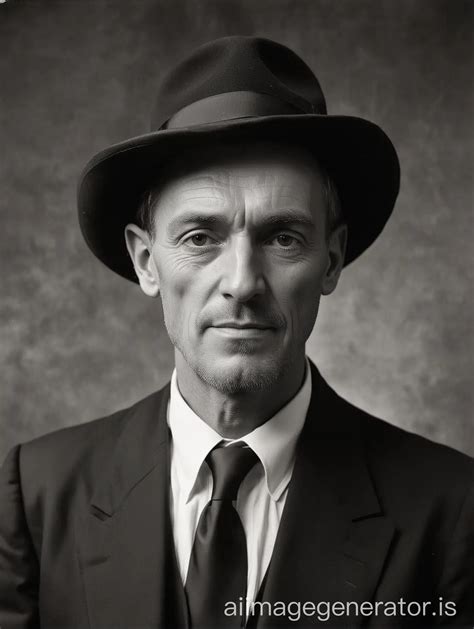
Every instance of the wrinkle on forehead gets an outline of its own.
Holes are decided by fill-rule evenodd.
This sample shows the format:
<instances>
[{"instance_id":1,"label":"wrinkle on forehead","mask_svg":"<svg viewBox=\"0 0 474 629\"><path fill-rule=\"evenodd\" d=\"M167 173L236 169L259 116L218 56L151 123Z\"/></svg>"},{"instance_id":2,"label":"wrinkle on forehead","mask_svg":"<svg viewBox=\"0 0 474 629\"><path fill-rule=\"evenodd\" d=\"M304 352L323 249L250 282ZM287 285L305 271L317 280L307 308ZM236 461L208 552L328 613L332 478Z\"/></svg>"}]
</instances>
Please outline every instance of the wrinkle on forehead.
<instances>
[{"instance_id":1,"label":"wrinkle on forehead","mask_svg":"<svg viewBox=\"0 0 474 629\"><path fill-rule=\"evenodd\" d=\"M163 185L163 193L167 190L178 190L184 195L195 194L198 199L200 191L206 194L211 190L247 189L268 188L272 191L278 192L280 196L292 195L303 186L311 187L315 181L319 181L317 166L313 169L299 165L276 163L266 163L261 161L248 164L237 163L224 166L210 165L206 167L201 167L199 171L183 175L174 179Z\"/></svg>"},{"instance_id":2,"label":"wrinkle on forehead","mask_svg":"<svg viewBox=\"0 0 474 629\"><path fill-rule=\"evenodd\" d=\"M255 191L260 190L265 192L266 188L273 198L277 195L279 199L286 199L297 200L303 203L306 199L306 195L301 194L302 190L301 182L295 182L291 185L284 185L280 178L276 177L267 177L263 174L259 176L260 181L254 181L249 175L246 179L245 183L239 183L238 176L234 173L228 172L226 179L209 175L197 175L191 178L175 182L176 186L170 185L169 192L176 194L184 201L190 201L216 198L220 198L222 194L226 194L232 192L232 190L243 191Z\"/></svg>"},{"instance_id":3,"label":"wrinkle on forehead","mask_svg":"<svg viewBox=\"0 0 474 629\"><path fill-rule=\"evenodd\" d=\"M267 209L297 205L305 207L321 204L313 201L322 197L322 180L319 167L314 157L307 151L298 147L290 147L274 144L263 144L259 143L246 148L245 152L240 147L221 147L215 152L207 151L204 155L194 154L192 159L185 159L177 164L173 176L167 178L157 191L153 205L158 214L160 207L166 210L189 209L192 205L203 209L208 206L214 208L217 204L221 209L231 208L235 210L263 203Z\"/></svg>"},{"instance_id":4,"label":"wrinkle on forehead","mask_svg":"<svg viewBox=\"0 0 474 629\"><path fill-rule=\"evenodd\" d=\"M312 187L310 183L305 186L303 181L298 179L286 185L277 177L258 176L255 182L255 177L247 178L244 184L235 181L234 173L230 173L226 182L207 175L203 179L196 177L176 182L168 187L161 197L161 207L167 214L171 211L174 215L194 209L208 210L221 210L226 213L231 212L239 222L245 221L245 214L262 211L266 212L286 208L298 208L302 211L308 211L312 204ZM205 179L207 185L203 185Z\"/></svg>"}]
</instances>

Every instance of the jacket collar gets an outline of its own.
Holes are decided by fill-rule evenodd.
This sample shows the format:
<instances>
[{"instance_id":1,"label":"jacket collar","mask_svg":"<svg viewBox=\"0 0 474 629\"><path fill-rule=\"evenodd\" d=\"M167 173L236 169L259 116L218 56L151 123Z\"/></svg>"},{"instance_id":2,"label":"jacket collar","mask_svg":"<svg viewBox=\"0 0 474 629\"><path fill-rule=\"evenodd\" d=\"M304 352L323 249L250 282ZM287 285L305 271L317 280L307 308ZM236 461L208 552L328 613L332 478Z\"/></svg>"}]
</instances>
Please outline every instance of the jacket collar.
<instances>
[{"instance_id":1,"label":"jacket collar","mask_svg":"<svg viewBox=\"0 0 474 629\"><path fill-rule=\"evenodd\" d=\"M83 574L86 599L91 627L114 627L118 629L139 626L145 629L160 627L187 627L187 614L184 590L181 583L175 556L169 509L169 438L166 417L169 390L168 386L137 404L115 422L109 420L109 432L103 424L108 441L102 456L107 463L86 512L77 515L76 532L79 560ZM110 431L115 433L111 440Z\"/></svg>"},{"instance_id":2,"label":"jacket collar","mask_svg":"<svg viewBox=\"0 0 474 629\"><path fill-rule=\"evenodd\" d=\"M121 423L104 469L103 475L99 480L90 505L107 516L112 516L120 506L132 489L167 455L169 434L166 419L166 413L169 397L170 386L169 382L164 388L139 402L129 409Z\"/></svg>"}]
</instances>

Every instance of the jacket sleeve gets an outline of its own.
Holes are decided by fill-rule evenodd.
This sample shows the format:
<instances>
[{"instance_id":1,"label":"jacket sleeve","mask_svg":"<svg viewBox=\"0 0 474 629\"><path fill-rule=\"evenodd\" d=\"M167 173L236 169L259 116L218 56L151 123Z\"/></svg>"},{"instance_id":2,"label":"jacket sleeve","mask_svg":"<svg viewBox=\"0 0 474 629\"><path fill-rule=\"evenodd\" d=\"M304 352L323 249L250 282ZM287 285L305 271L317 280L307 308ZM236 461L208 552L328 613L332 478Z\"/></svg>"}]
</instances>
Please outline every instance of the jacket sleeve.
<instances>
[{"instance_id":1,"label":"jacket sleeve","mask_svg":"<svg viewBox=\"0 0 474 629\"><path fill-rule=\"evenodd\" d=\"M474 625L474 474L472 474L466 497L463 503L452 537L449 541L449 549L439 587L439 594L442 598L445 609L449 601L452 611L454 602L456 615L443 615L440 619L440 624L444 626L446 624L461 629L465 627L471 629Z\"/></svg>"},{"instance_id":2,"label":"jacket sleeve","mask_svg":"<svg viewBox=\"0 0 474 629\"><path fill-rule=\"evenodd\" d=\"M0 628L5 629L37 629L40 625L38 614L38 598L39 570L38 561L27 525L24 509L20 477L19 460L21 446L16 446L9 453L0 471Z\"/></svg>"}]
</instances>

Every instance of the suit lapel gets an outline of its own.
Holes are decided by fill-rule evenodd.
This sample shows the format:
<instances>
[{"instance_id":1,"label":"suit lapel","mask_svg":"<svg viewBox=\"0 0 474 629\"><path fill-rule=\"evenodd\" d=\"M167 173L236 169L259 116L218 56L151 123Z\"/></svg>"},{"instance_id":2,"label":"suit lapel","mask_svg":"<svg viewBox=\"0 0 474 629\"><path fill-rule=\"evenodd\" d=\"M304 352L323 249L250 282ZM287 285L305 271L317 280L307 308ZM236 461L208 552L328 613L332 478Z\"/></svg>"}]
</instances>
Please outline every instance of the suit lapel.
<instances>
[{"instance_id":1,"label":"suit lapel","mask_svg":"<svg viewBox=\"0 0 474 629\"><path fill-rule=\"evenodd\" d=\"M117 440L116 447L108 455L110 465L104 464L107 470L97 487L87 513L80 517L76 525L80 561L82 566L91 627L124 627L139 626L143 628L186 626L184 593L176 562L169 509L169 439L166 418L169 386L140 403L131 411Z\"/></svg>"},{"instance_id":2,"label":"suit lapel","mask_svg":"<svg viewBox=\"0 0 474 629\"><path fill-rule=\"evenodd\" d=\"M383 514L369 474L359 424L359 412L337 396L328 386L312 364L313 393L304 428L298 442L295 465L271 561L259 599L270 602L369 601L373 595L394 531L393 525ZM273 617L263 614L257 627L288 626L288 617ZM300 624L314 624L314 619L302 617ZM255 618L249 625L255 626ZM348 627L346 618L343 622Z\"/></svg>"}]
</instances>

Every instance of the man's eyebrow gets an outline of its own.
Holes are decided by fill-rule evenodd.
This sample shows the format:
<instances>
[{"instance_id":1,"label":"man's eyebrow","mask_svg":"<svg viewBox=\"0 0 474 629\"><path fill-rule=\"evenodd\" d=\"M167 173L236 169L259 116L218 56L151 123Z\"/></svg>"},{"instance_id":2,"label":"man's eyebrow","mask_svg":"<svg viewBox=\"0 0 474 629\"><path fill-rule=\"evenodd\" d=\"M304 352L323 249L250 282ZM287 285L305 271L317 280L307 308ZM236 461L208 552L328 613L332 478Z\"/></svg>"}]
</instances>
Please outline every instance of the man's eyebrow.
<instances>
[{"instance_id":1,"label":"man's eyebrow","mask_svg":"<svg viewBox=\"0 0 474 629\"><path fill-rule=\"evenodd\" d=\"M267 225L292 224L297 225L313 227L315 226L314 220L311 218L298 212L288 211L287 212L278 214L271 214L263 218L258 224Z\"/></svg>"},{"instance_id":2,"label":"man's eyebrow","mask_svg":"<svg viewBox=\"0 0 474 629\"><path fill-rule=\"evenodd\" d=\"M175 218L169 223L167 232L171 233L180 228L190 224L196 224L202 226L210 226L228 222L228 217L224 214L202 214L201 212L189 211ZM292 224L314 228L315 224L314 220L309 216L293 210L284 210L286 211L269 214L258 220L257 225L259 227L286 225Z\"/></svg>"},{"instance_id":3,"label":"man's eyebrow","mask_svg":"<svg viewBox=\"0 0 474 629\"><path fill-rule=\"evenodd\" d=\"M215 224L223 221L226 217L213 214L204 214L194 211L190 211L176 217L168 224L167 232L172 233L177 229L185 226L189 224L197 224L205 226Z\"/></svg>"}]
</instances>

